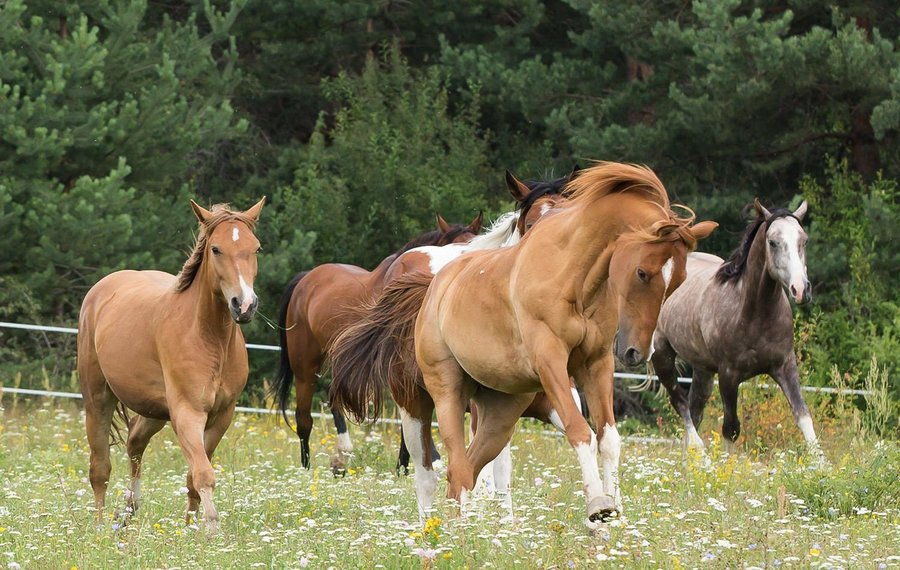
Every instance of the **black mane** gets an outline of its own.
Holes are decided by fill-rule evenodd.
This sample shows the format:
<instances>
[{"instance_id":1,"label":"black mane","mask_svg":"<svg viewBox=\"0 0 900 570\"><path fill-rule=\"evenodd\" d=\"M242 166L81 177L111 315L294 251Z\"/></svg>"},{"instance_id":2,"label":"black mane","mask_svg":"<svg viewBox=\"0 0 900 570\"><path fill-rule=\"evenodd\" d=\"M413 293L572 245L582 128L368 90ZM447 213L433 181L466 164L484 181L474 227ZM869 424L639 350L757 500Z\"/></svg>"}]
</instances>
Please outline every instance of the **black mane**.
<instances>
[{"instance_id":1,"label":"black mane","mask_svg":"<svg viewBox=\"0 0 900 570\"><path fill-rule=\"evenodd\" d=\"M715 277L717 282L722 284L732 281L738 281L745 271L751 247L760 228L779 218L786 217L794 217L792 212L787 209L780 208L771 211L771 216L767 219L760 215L752 221L745 231L739 245L727 261L723 263L717 271Z\"/></svg>"},{"instance_id":2,"label":"black mane","mask_svg":"<svg viewBox=\"0 0 900 570\"><path fill-rule=\"evenodd\" d=\"M467 226L460 224L451 224L451 229L446 234L439 230L433 230L422 234L413 239L396 251L393 255L397 256L409 250L422 246L437 245L441 243L452 243L454 239L464 232L471 231Z\"/></svg>"},{"instance_id":3,"label":"black mane","mask_svg":"<svg viewBox=\"0 0 900 570\"><path fill-rule=\"evenodd\" d=\"M530 192L523 201L517 204L516 208L520 213L520 218L525 217L533 205L536 200L545 195L552 194L561 194L563 189L572 179L577 174L577 166L571 174L551 180L542 180L538 181L534 180L525 181L524 184L529 188Z\"/></svg>"}]
</instances>

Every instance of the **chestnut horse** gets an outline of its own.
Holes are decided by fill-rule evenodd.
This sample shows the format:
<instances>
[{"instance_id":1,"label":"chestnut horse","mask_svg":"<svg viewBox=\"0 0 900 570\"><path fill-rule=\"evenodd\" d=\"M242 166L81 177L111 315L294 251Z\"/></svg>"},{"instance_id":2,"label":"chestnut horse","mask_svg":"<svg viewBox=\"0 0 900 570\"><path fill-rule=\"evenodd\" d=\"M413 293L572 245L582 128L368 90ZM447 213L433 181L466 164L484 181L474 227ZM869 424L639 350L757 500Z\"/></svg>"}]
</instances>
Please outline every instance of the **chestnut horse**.
<instances>
[{"instance_id":1,"label":"chestnut horse","mask_svg":"<svg viewBox=\"0 0 900 570\"><path fill-rule=\"evenodd\" d=\"M106 276L90 289L82 304L79 319L77 366L86 417L86 431L91 452L90 481L94 492L98 521L102 520L111 467L109 446L113 416L118 405L122 417L127 417L125 406L137 413L128 422L127 453L131 463L131 481L126 512L134 512L139 504L141 460L149 439L170 421L189 464L187 521L202 502L207 530L216 531L219 516L213 501L215 478L210 459L231 421L238 396L246 384L249 368L243 333L238 325L252 320L259 302L253 288L260 245L254 232L265 198L244 212L231 211L222 204L209 210L190 202L201 226L193 251L178 276L158 271L119 271Z\"/></svg>"},{"instance_id":2,"label":"chestnut horse","mask_svg":"<svg viewBox=\"0 0 900 570\"><path fill-rule=\"evenodd\" d=\"M364 323L378 331L382 339L368 374L337 374L332 385L332 403L361 419L379 414L383 387L388 383L400 410L411 453L416 465L416 492L420 518L431 508L436 481L430 458L431 415L436 408L441 435L449 455L448 496L463 506L479 472L510 440L516 421L540 390L546 393L581 464L589 525L621 513L616 476L620 443L612 409L613 353L631 366L648 358L659 309L665 297L683 282L686 254L717 225L709 221L691 227L692 218L678 218L671 210L665 187L648 167L601 162L581 172L563 191L571 197L514 246L496 250L470 252L450 262L434 277L410 273L384 289L379 304L388 310L374 323ZM595 425L604 427L600 444L605 476L602 485L598 471L596 438L576 405L570 387L570 375L584 392ZM479 427L467 451L464 440L463 418L468 400L474 400L480 415ZM415 360L403 350L414 330ZM414 363L418 363L422 376L419 381Z\"/></svg>"},{"instance_id":3,"label":"chestnut horse","mask_svg":"<svg viewBox=\"0 0 900 570\"><path fill-rule=\"evenodd\" d=\"M661 311L652 360L656 373L668 392L673 406L683 419L686 429L685 446L702 450L703 444L696 432L713 385L713 375L717 373L724 411L723 440L730 448L740 433L737 405L738 386L746 379L764 373L773 377L789 401L793 415L814 457L820 461L824 458L817 441L809 410L801 395L796 357L793 348L793 325L791 305L785 291L799 304L807 302L811 296L805 261L806 234L801 224L808 208L805 201L793 212L785 209L767 210L756 200L753 205L759 217L749 225L738 248L727 262L716 256L694 253L687 258L688 277L680 289L667 300ZM693 366L693 379L687 399L676 383L675 354Z\"/></svg>"},{"instance_id":4,"label":"chestnut horse","mask_svg":"<svg viewBox=\"0 0 900 570\"><path fill-rule=\"evenodd\" d=\"M481 230L482 217L480 213L468 226L449 224L438 214L437 218L439 229L421 235L384 260L372 271L348 264L327 263L298 274L290 281L282 295L279 311L281 358L280 369L272 390L288 425L287 410L292 384L296 385L296 404L295 417L301 445L301 463L307 470L310 466L310 438L313 424L312 413L312 401L318 375L322 367L328 347L335 336L350 323L344 315L348 307L352 307L380 292L386 272L392 261L402 252L423 245L441 245L468 241ZM331 468L335 474L344 473L352 448L343 414L332 409L337 435L335 450L331 459Z\"/></svg>"}]
</instances>

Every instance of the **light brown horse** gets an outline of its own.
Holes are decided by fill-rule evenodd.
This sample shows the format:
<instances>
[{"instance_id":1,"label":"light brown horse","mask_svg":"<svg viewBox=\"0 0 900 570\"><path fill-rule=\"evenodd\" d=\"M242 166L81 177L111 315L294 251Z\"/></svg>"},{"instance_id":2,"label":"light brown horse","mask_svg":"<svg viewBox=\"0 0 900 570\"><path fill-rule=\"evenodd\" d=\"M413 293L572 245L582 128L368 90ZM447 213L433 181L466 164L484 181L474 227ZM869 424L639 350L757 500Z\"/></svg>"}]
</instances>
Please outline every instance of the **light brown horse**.
<instances>
[{"instance_id":1,"label":"light brown horse","mask_svg":"<svg viewBox=\"0 0 900 570\"><path fill-rule=\"evenodd\" d=\"M398 275L428 266L452 255L457 255L465 249L443 247L450 244L465 244L481 231L482 217L480 213L468 226L450 225L438 216L439 231L420 236L386 258L371 272L353 265L329 263L296 275L286 288L279 308L279 324L281 328L281 365L273 390L285 420L292 383L295 387L297 434L301 441L301 464L307 469L310 465L310 439L313 423L311 412L317 377L323 366L327 352L334 338L355 320L354 308L379 294L384 284ZM566 177L550 181L521 181L510 173L506 173L507 189L517 204L515 213L510 213L499 223L495 223L487 235L479 236L476 248L500 247L503 243L517 240L545 212L561 199L560 192L565 182L571 179L577 171L577 167ZM331 409L338 436L330 465L336 474L343 473L353 448L341 410ZM401 438L399 469L406 454L405 444Z\"/></svg>"},{"instance_id":2,"label":"light brown horse","mask_svg":"<svg viewBox=\"0 0 900 570\"><path fill-rule=\"evenodd\" d=\"M187 521L202 502L206 526L211 532L217 529L218 514L213 501L215 478L210 459L231 421L238 397L246 383L249 369L243 334L238 324L250 322L256 311L258 300L253 290L260 244L253 232L266 198L244 212L232 211L221 205L209 210L190 202L201 226L193 251L177 277L160 271L118 271L100 280L86 295L80 311L77 366L85 406L87 439L91 450L90 481L94 492L98 521L102 519L111 468L109 445L113 416L118 404L137 412L128 422L127 454L131 461L132 480L128 494L127 512L134 512L139 504L141 459L150 438L170 420L189 464Z\"/></svg>"},{"instance_id":3,"label":"light brown horse","mask_svg":"<svg viewBox=\"0 0 900 570\"><path fill-rule=\"evenodd\" d=\"M327 263L296 275L287 286L282 296L279 311L281 366L272 391L288 424L287 411L292 384L296 387L295 417L301 445L301 463L304 468L310 468L310 449L309 442L313 426L312 401L316 386L316 380L322 368L328 348L333 338L351 322L347 310L380 293L387 270L395 259L403 252L418 246L431 245L441 246L452 243L466 242L476 236L481 228L483 218L481 213L468 225L448 224L441 216L437 215L438 229L419 236L385 259L371 271L351 264ZM330 467L337 475L345 471L352 447L345 420L339 411L332 410L337 433L337 439Z\"/></svg>"},{"instance_id":4,"label":"light brown horse","mask_svg":"<svg viewBox=\"0 0 900 570\"><path fill-rule=\"evenodd\" d=\"M449 455L448 496L463 503L480 470L508 443L517 420L539 391L546 392L581 463L589 524L617 515L621 510L616 479L620 441L615 426L612 403L613 344L617 341L616 355L631 366L648 358L661 302L684 280L686 253L717 226L709 221L691 227L692 218L678 218L671 210L665 187L647 167L601 162L581 172L565 189L572 197L534 227L518 245L498 250L471 252L449 263L432 281L430 276L407 275L385 289L378 304L386 310L379 322L365 325L381 327L384 340L368 375L335 376L331 402L350 411L358 419L379 412L382 386L388 382L400 409L409 446L416 465L416 493L421 518L431 507L436 481L429 454L431 412L436 409L442 438ZM602 485L598 469L596 439L573 399L569 381L570 374L584 392L595 424L604 428L600 444L605 476ZM474 439L466 451L462 419L469 399L475 400L481 420ZM415 327L415 359L424 377L419 383L409 355L401 350Z\"/></svg>"}]
</instances>

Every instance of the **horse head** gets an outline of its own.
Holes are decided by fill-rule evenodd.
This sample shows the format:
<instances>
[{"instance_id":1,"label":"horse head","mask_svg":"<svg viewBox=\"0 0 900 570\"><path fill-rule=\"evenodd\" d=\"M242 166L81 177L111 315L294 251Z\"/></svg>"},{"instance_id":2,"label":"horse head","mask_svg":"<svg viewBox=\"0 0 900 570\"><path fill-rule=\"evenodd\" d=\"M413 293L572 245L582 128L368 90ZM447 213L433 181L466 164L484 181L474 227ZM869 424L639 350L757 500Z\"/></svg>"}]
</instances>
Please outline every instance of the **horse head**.
<instances>
[{"instance_id":1,"label":"horse head","mask_svg":"<svg viewBox=\"0 0 900 570\"><path fill-rule=\"evenodd\" d=\"M234 212L222 207L215 207L210 211L191 200L192 209L202 225L197 247L202 249L200 260L205 258L206 276L210 288L223 296L234 321L241 324L251 321L255 314L258 304L258 298L254 291L253 286L257 271L257 255L260 249L260 244L253 231L265 201L265 197L244 212Z\"/></svg>"},{"instance_id":2,"label":"horse head","mask_svg":"<svg viewBox=\"0 0 900 570\"><path fill-rule=\"evenodd\" d=\"M807 303L811 298L811 289L807 274L805 248L808 237L801 224L808 208L807 202L803 201L795 211L783 210L769 211L756 199L753 205L765 221L766 233L766 267L769 275L786 289L797 304Z\"/></svg>"},{"instance_id":3,"label":"horse head","mask_svg":"<svg viewBox=\"0 0 900 570\"><path fill-rule=\"evenodd\" d=\"M517 203L516 209L520 212L517 223L518 234L522 236L545 214L559 203L566 199L562 192L563 188L577 175L578 167L576 166L569 175L555 180L524 183L507 170L506 175L506 182L508 190Z\"/></svg>"},{"instance_id":4,"label":"horse head","mask_svg":"<svg viewBox=\"0 0 900 570\"><path fill-rule=\"evenodd\" d=\"M618 331L616 335L616 355L625 365L633 366L649 359L652 353L653 336L662 304L686 278L686 255L695 247L697 240L707 237L719 224L707 221L690 226L691 219L673 219L658 222L648 231L636 231L623 234L617 241L611 258L609 271L612 288L617 296L618 320Z\"/></svg>"},{"instance_id":5,"label":"horse head","mask_svg":"<svg viewBox=\"0 0 900 570\"><path fill-rule=\"evenodd\" d=\"M480 233L483 221L483 212L480 212L468 225L464 226L460 224L450 224L439 214L437 214L437 222L440 235L437 240L433 245L441 246L453 243L466 243L476 236Z\"/></svg>"}]
</instances>

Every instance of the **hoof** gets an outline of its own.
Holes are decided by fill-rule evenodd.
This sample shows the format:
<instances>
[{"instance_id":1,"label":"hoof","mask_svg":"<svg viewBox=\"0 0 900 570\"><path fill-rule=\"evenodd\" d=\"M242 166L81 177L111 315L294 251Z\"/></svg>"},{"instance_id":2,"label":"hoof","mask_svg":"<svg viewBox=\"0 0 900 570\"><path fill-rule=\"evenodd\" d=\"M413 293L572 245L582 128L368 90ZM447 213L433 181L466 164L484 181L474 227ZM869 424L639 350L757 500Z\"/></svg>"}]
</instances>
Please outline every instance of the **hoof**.
<instances>
[{"instance_id":1,"label":"hoof","mask_svg":"<svg viewBox=\"0 0 900 570\"><path fill-rule=\"evenodd\" d=\"M337 477L343 478L345 477L347 472L346 468L336 467L332 467L332 471L335 478L339 478Z\"/></svg>"},{"instance_id":2,"label":"hoof","mask_svg":"<svg viewBox=\"0 0 900 570\"><path fill-rule=\"evenodd\" d=\"M587 512L589 522L593 523L600 522L608 522L619 517L621 513L616 504L614 497L602 495L592 499L588 504Z\"/></svg>"}]
</instances>

